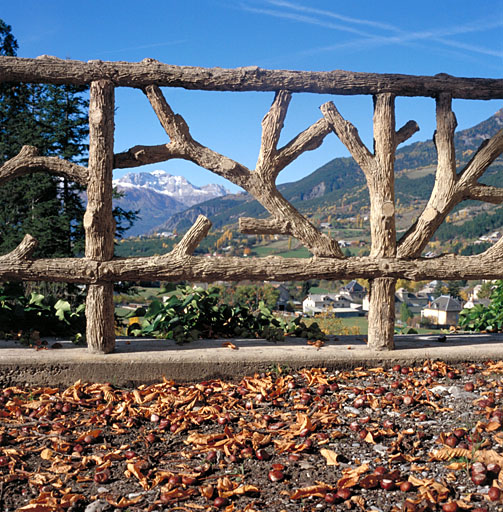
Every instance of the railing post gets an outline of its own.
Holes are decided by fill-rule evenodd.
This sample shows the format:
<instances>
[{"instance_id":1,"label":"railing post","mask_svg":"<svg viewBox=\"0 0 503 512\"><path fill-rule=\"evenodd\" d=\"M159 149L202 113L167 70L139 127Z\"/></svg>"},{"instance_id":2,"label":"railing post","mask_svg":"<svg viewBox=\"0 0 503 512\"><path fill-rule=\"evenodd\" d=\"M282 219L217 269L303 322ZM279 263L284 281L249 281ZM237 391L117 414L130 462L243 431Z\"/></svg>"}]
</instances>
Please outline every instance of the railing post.
<instances>
[{"instance_id":1,"label":"railing post","mask_svg":"<svg viewBox=\"0 0 503 512\"><path fill-rule=\"evenodd\" d=\"M396 257L395 203L394 194L394 164L396 145L394 96L390 94L379 94L374 99L374 155L372 172L368 176L368 181L370 200L370 217L372 241L371 256L376 257ZM394 348L395 298L395 290L396 278L378 278L370 281L368 325L368 347L375 350L390 350Z\"/></svg>"},{"instance_id":2,"label":"railing post","mask_svg":"<svg viewBox=\"0 0 503 512\"><path fill-rule=\"evenodd\" d=\"M113 259L115 223L112 212L112 190L114 127L114 87L112 82L105 80L93 81L90 90L89 123L89 179L87 191L88 201L86 212L84 216L84 225L86 237L85 258L101 262ZM113 283L89 284L86 302L86 314L87 328L86 335L89 352L108 353L114 351L115 343L113 289Z\"/></svg>"}]
</instances>

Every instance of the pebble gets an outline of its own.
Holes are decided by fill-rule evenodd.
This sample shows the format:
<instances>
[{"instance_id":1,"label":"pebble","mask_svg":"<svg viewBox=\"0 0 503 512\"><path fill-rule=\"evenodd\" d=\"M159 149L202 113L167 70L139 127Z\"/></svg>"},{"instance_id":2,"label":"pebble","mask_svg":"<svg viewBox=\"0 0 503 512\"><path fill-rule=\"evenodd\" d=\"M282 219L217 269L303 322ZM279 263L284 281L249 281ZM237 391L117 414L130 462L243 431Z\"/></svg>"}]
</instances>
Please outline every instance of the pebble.
<instances>
[{"instance_id":1,"label":"pebble","mask_svg":"<svg viewBox=\"0 0 503 512\"><path fill-rule=\"evenodd\" d=\"M105 510L105 508L109 506L108 502L104 500L98 500L91 503L85 508L84 512L101 512Z\"/></svg>"},{"instance_id":2,"label":"pebble","mask_svg":"<svg viewBox=\"0 0 503 512\"><path fill-rule=\"evenodd\" d=\"M456 386L452 386L448 388L448 392L455 398L460 398L473 399L477 398L478 395L474 393L465 391L460 388Z\"/></svg>"},{"instance_id":3,"label":"pebble","mask_svg":"<svg viewBox=\"0 0 503 512\"><path fill-rule=\"evenodd\" d=\"M387 448L385 445L381 444L377 444L373 446L373 449L377 452L381 454L385 454L387 452Z\"/></svg>"},{"instance_id":4,"label":"pebble","mask_svg":"<svg viewBox=\"0 0 503 512\"><path fill-rule=\"evenodd\" d=\"M444 386L439 385L430 389L430 392L434 394L440 394L448 392L448 388Z\"/></svg>"},{"instance_id":5,"label":"pebble","mask_svg":"<svg viewBox=\"0 0 503 512\"><path fill-rule=\"evenodd\" d=\"M344 409L346 411L356 415L360 415L362 411L361 410L351 406L345 406Z\"/></svg>"}]
</instances>

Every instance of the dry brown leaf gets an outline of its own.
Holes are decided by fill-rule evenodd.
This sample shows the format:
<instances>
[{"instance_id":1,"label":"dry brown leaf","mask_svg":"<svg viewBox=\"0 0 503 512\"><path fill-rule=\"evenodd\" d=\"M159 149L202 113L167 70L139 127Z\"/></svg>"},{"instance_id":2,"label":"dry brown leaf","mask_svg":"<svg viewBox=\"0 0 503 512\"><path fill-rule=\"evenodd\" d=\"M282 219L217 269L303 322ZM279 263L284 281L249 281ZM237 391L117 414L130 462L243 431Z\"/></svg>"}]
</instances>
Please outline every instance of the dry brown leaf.
<instances>
[{"instance_id":1,"label":"dry brown leaf","mask_svg":"<svg viewBox=\"0 0 503 512\"><path fill-rule=\"evenodd\" d=\"M222 347L229 348L233 350L237 350L239 348L231 342L230 341L226 341L222 343Z\"/></svg>"},{"instance_id":2,"label":"dry brown leaf","mask_svg":"<svg viewBox=\"0 0 503 512\"><path fill-rule=\"evenodd\" d=\"M364 511L366 510L365 501L363 497L359 496L353 496L349 499L352 503L356 503L360 508L360 509Z\"/></svg>"},{"instance_id":3,"label":"dry brown leaf","mask_svg":"<svg viewBox=\"0 0 503 512\"><path fill-rule=\"evenodd\" d=\"M341 488L345 488L352 487L358 484L361 475L369 471L370 467L368 464L363 464L355 468L347 468L343 470L343 477L339 479L337 483L337 487Z\"/></svg>"},{"instance_id":4,"label":"dry brown leaf","mask_svg":"<svg viewBox=\"0 0 503 512\"><path fill-rule=\"evenodd\" d=\"M46 448L40 453L40 457L45 460L50 460L53 456L54 452L50 448Z\"/></svg>"},{"instance_id":5,"label":"dry brown leaf","mask_svg":"<svg viewBox=\"0 0 503 512\"><path fill-rule=\"evenodd\" d=\"M119 501L118 502L113 500L112 498L108 497L106 499L109 504L117 508L126 508L137 503L145 497L141 495L131 498L129 498L121 497Z\"/></svg>"},{"instance_id":6,"label":"dry brown leaf","mask_svg":"<svg viewBox=\"0 0 503 512\"><path fill-rule=\"evenodd\" d=\"M454 462L446 466L447 469L450 469L455 471L466 468L467 464L466 462Z\"/></svg>"},{"instance_id":7,"label":"dry brown leaf","mask_svg":"<svg viewBox=\"0 0 503 512\"><path fill-rule=\"evenodd\" d=\"M152 483L152 487L155 487L171 477L174 473L170 471L166 470L156 470L155 475Z\"/></svg>"},{"instance_id":8,"label":"dry brown leaf","mask_svg":"<svg viewBox=\"0 0 503 512\"><path fill-rule=\"evenodd\" d=\"M438 450L434 450L429 454L431 460L443 461L447 461L456 458L461 458L465 457L471 459L472 452L470 450L461 448L451 448L445 447Z\"/></svg>"},{"instance_id":9,"label":"dry brown leaf","mask_svg":"<svg viewBox=\"0 0 503 512\"><path fill-rule=\"evenodd\" d=\"M493 435L493 439L497 444L502 445L503 445L503 432L499 432Z\"/></svg>"},{"instance_id":10,"label":"dry brown leaf","mask_svg":"<svg viewBox=\"0 0 503 512\"><path fill-rule=\"evenodd\" d=\"M306 487L298 489L291 494L290 495L290 499L295 500L302 499L310 497L324 497L327 492L332 490L335 488L328 484L320 483L321 484Z\"/></svg>"},{"instance_id":11,"label":"dry brown leaf","mask_svg":"<svg viewBox=\"0 0 503 512\"><path fill-rule=\"evenodd\" d=\"M134 389L133 392L134 399L136 404L142 404L143 402L143 400L140 393L137 389Z\"/></svg>"},{"instance_id":12,"label":"dry brown leaf","mask_svg":"<svg viewBox=\"0 0 503 512\"><path fill-rule=\"evenodd\" d=\"M371 444L376 444L376 443L373 436L371 432L368 432L364 440L368 443Z\"/></svg>"},{"instance_id":13,"label":"dry brown leaf","mask_svg":"<svg viewBox=\"0 0 503 512\"><path fill-rule=\"evenodd\" d=\"M498 421L492 421L487 424L486 429L487 432L491 432L502 429L501 428L501 423Z\"/></svg>"},{"instance_id":14,"label":"dry brown leaf","mask_svg":"<svg viewBox=\"0 0 503 512\"><path fill-rule=\"evenodd\" d=\"M179 487L171 489L162 487L162 492L163 500L166 500L166 502L173 501L181 499L185 499L189 497L197 492L195 488L189 488L183 489Z\"/></svg>"},{"instance_id":15,"label":"dry brown leaf","mask_svg":"<svg viewBox=\"0 0 503 512\"><path fill-rule=\"evenodd\" d=\"M326 460L328 466L333 466L333 465L337 466L340 464L337 460L338 455L335 451L327 449L320 449L320 453Z\"/></svg>"},{"instance_id":16,"label":"dry brown leaf","mask_svg":"<svg viewBox=\"0 0 503 512\"><path fill-rule=\"evenodd\" d=\"M140 484L146 490L148 490L148 483L146 478L142 473L140 467L140 463L128 463L127 466L127 470L139 480Z\"/></svg>"},{"instance_id":17,"label":"dry brown leaf","mask_svg":"<svg viewBox=\"0 0 503 512\"><path fill-rule=\"evenodd\" d=\"M67 493L62 496L60 504L65 509L67 509L76 503L80 501L85 501L85 496L81 494L69 493Z\"/></svg>"},{"instance_id":18,"label":"dry brown leaf","mask_svg":"<svg viewBox=\"0 0 503 512\"><path fill-rule=\"evenodd\" d=\"M222 492L231 490L235 488L239 484L234 484L230 479L229 477L225 476L226 477L222 477L218 478L217 483L217 489Z\"/></svg>"},{"instance_id":19,"label":"dry brown leaf","mask_svg":"<svg viewBox=\"0 0 503 512\"><path fill-rule=\"evenodd\" d=\"M325 345L325 342L321 340L311 341L313 340L308 340L306 344L316 347L318 351L319 350Z\"/></svg>"},{"instance_id":20,"label":"dry brown leaf","mask_svg":"<svg viewBox=\"0 0 503 512\"><path fill-rule=\"evenodd\" d=\"M207 484L199 487L199 492L200 490L201 495L207 499L211 499L214 493L214 488L211 484Z\"/></svg>"},{"instance_id":21,"label":"dry brown leaf","mask_svg":"<svg viewBox=\"0 0 503 512\"><path fill-rule=\"evenodd\" d=\"M234 496L241 496L247 494L251 494L260 493L260 492L259 488L253 485L246 485L242 484L244 485L240 485L234 489L227 491L222 491L221 496L226 498Z\"/></svg>"},{"instance_id":22,"label":"dry brown leaf","mask_svg":"<svg viewBox=\"0 0 503 512\"><path fill-rule=\"evenodd\" d=\"M53 504L32 503L19 508L18 508L16 512L59 512L64 510L60 507L54 508Z\"/></svg>"},{"instance_id":23,"label":"dry brown leaf","mask_svg":"<svg viewBox=\"0 0 503 512\"><path fill-rule=\"evenodd\" d=\"M87 435L89 435L95 439L96 439L101 435L102 431L101 429L94 429L94 430L87 432L86 432L82 434L77 438L75 442L78 443L82 443Z\"/></svg>"}]
</instances>

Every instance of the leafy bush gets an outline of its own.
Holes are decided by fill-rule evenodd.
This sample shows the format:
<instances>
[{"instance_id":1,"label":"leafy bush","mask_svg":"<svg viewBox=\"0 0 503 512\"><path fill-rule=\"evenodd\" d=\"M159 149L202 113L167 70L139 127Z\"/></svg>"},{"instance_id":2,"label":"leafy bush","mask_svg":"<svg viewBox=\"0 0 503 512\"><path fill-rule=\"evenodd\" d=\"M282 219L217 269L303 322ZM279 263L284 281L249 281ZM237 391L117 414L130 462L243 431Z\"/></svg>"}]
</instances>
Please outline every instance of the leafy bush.
<instances>
[{"instance_id":1,"label":"leafy bush","mask_svg":"<svg viewBox=\"0 0 503 512\"><path fill-rule=\"evenodd\" d=\"M220 301L220 291L216 288L205 290L188 286L178 288L179 293L171 295L165 302L153 300L147 308L139 308L123 318L139 318L128 329L128 334L136 336L152 336L174 340L180 343L192 341L201 338L236 337L253 338L265 338L269 340L280 341L287 335L324 339L324 335L317 325L306 326L299 317L289 322L280 318L276 318L263 302L259 302L258 311L253 311L248 306L238 305L231 306Z\"/></svg>"},{"instance_id":2,"label":"leafy bush","mask_svg":"<svg viewBox=\"0 0 503 512\"><path fill-rule=\"evenodd\" d=\"M84 332L85 326L84 303L73 309L68 301L49 297L33 292L27 297L23 295L17 296L10 294L4 288L0 288L0 324L1 328L0 337L8 338L13 333L18 333L21 329L23 332L38 331L43 336L66 336Z\"/></svg>"},{"instance_id":3,"label":"leafy bush","mask_svg":"<svg viewBox=\"0 0 503 512\"><path fill-rule=\"evenodd\" d=\"M501 332L503 329L503 281L498 281L496 286L491 293L491 301L490 305L486 307L480 304L475 305L472 309L463 309L460 314L459 319L459 326L463 329L470 331L478 331Z\"/></svg>"}]
</instances>

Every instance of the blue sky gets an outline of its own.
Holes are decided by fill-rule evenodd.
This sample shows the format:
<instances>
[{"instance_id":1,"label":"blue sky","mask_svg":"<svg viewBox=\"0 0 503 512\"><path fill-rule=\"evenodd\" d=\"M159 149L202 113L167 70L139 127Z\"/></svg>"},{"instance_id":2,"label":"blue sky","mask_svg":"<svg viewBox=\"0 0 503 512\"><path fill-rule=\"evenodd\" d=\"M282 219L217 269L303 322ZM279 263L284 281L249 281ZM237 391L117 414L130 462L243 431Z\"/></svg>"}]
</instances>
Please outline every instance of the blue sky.
<instances>
[{"instance_id":1,"label":"blue sky","mask_svg":"<svg viewBox=\"0 0 503 512\"><path fill-rule=\"evenodd\" d=\"M0 17L11 26L19 44L19 57L34 57L45 54L80 60L138 61L150 57L169 64L211 67L233 67L253 65L271 69L327 70L338 69L353 71L426 75L446 73L458 76L501 78L503 70L503 0L425 0L421 2L305 0L146 0L142 2L130 0L89 0L84 3L58 0L20 0L2 5ZM253 168L258 154L260 139L260 122L272 102L273 93L229 93L186 91L182 89L168 89L165 94L174 111L185 117L196 140ZM345 117L356 125L364 141L372 148L372 99L366 96L345 97L310 94L294 94L280 143L284 143L321 117L319 105L331 99ZM137 144L160 144L168 141L142 92L123 88L117 90L116 151L122 151ZM278 182L294 181L308 174L331 159L349 154L334 135L329 135L320 149L303 155L280 175ZM398 98L397 103L397 125L414 118L422 129L411 141L430 139L435 126L434 101L430 99ZM455 100L454 105L460 130L487 118L503 106L503 101L473 101ZM173 174L180 174L196 185L215 182L237 189L221 178L190 163L176 160L138 169L143 170L164 169ZM129 171L115 171L116 178Z\"/></svg>"}]
</instances>

